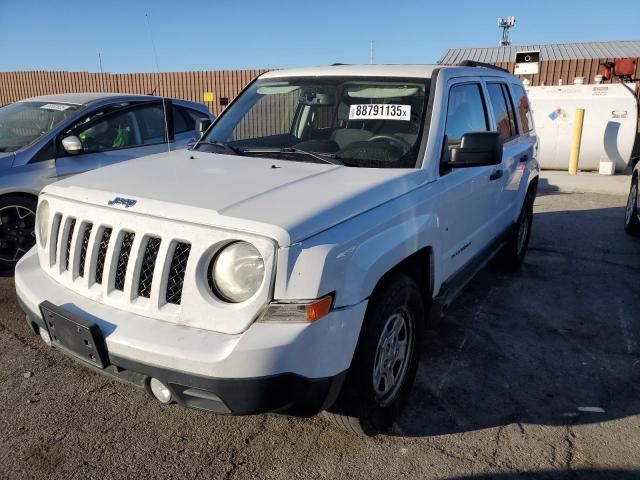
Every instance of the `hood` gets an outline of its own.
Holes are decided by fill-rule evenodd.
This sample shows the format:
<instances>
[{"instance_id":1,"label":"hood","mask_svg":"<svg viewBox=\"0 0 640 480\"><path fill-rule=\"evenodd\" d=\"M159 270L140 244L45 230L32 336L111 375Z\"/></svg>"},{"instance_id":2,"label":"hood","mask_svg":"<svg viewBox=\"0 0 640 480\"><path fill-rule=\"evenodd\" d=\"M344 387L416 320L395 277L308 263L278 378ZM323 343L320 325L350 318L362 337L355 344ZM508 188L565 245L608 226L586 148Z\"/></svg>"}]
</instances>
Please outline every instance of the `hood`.
<instances>
[{"instance_id":1,"label":"hood","mask_svg":"<svg viewBox=\"0 0 640 480\"><path fill-rule=\"evenodd\" d=\"M0 152L0 170L10 168L13 166L14 161L15 157L15 153L13 152Z\"/></svg>"},{"instance_id":2,"label":"hood","mask_svg":"<svg viewBox=\"0 0 640 480\"><path fill-rule=\"evenodd\" d=\"M363 169L321 164L186 151L183 150L145 157L78 175L46 187L44 192L106 207L116 197L123 197L125 201L112 202L112 208L120 208L146 214L259 234L273 238L283 247L300 241L410 191L425 181L425 171L413 169ZM134 206L125 200L135 200Z\"/></svg>"}]
</instances>

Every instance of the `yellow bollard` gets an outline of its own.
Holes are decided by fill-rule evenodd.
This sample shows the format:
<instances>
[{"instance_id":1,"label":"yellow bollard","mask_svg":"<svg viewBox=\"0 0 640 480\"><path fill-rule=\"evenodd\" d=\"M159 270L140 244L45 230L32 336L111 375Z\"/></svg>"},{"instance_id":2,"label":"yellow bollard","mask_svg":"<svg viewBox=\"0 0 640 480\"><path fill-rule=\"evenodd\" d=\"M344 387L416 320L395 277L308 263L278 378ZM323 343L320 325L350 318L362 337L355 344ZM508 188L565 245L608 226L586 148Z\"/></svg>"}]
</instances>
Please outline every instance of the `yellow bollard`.
<instances>
[{"instance_id":1,"label":"yellow bollard","mask_svg":"<svg viewBox=\"0 0 640 480\"><path fill-rule=\"evenodd\" d=\"M576 175L578 171L578 167L582 134L585 109L577 109L575 113L575 117L569 162L569 169L568 173L571 175Z\"/></svg>"}]
</instances>

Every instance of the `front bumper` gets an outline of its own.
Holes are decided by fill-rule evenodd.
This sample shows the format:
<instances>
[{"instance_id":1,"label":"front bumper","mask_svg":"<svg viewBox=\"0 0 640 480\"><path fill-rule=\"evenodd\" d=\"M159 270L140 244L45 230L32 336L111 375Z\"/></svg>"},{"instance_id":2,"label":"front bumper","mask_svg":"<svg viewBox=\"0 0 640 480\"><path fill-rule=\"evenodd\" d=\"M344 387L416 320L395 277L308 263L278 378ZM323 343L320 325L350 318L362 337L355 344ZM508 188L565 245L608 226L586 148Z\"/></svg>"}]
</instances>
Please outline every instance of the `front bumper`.
<instances>
[{"instance_id":1,"label":"front bumper","mask_svg":"<svg viewBox=\"0 0 640 480\"><path fill-rule=\"evenodd\" d=\"M330 405L338 394L346 372L349 368L366 308L366 301L353 307L337 310L311 324L285 324L255 323L242 334L230 335L171 323L137 315L92 301L65 288L40 269L34 248L16 266L15 284L19 301L34 332L46 327L39 308L42 302L48 301L77 316L96 324L104 337L109 365L101 371L144 388L151 376L168 384L177 402L187 406L221 413L246 414L272 411L298 415L311 415Z\"/></svg>"}]
</instances>

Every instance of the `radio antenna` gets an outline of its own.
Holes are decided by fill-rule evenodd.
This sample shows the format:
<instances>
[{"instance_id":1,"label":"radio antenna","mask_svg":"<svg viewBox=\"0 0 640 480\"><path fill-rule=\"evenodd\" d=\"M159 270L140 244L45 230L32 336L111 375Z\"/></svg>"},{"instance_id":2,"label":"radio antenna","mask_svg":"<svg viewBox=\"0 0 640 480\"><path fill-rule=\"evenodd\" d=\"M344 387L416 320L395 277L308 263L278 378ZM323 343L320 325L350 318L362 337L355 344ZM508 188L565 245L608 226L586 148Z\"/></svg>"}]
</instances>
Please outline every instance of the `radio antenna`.
<instances>
[{"instance_id":1,"label":"radio antenna","mask_svg":"<svg viewBox=\"0 0 640 480\"><path fill-rule=\"evenodd\" d=\"M152 32L151 24L151 20L149 14L145 12L146 21L148 29L149 39L151 44L155 63L156 83L152 91L147 95L155 95L160 81L159 65L157 52ZM170 152L171 148L169 138L168 123L166 101L163 95L162 100L163 113L164 121L165 137L167 146L167 151ZM165 91L164 84L160 86L162 86L163 94Z\"/></svg>"},{"instance_id":2,"label":"radio antenna","mask_svg":"<svg viewBox=\"0 0 640 480\"><path fill-rule=\"evenodd\" d=\"M98 56L100 72L100 84L101 92L105 93L104 86L104 75L102 59L101 52L98 52Z\"/></svg>"}]
</instances>

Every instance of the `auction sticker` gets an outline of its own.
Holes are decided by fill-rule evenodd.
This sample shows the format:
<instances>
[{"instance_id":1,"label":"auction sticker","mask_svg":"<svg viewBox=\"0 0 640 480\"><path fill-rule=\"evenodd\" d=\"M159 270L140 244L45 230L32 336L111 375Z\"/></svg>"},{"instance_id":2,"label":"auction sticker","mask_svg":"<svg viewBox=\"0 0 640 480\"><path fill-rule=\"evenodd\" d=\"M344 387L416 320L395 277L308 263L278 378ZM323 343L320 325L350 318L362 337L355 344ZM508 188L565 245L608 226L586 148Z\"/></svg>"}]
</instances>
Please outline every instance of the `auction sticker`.
<instances>
[{"instance_id":1,"label":"auction sticker","mask_svg":"<svg viewBox=\"0 0 640 480\"><path fill-rule=\"evenodd\" d=\"M357 104L350 106L349 116L349 120L394 120L409 121L411 117L411 105L385 104Z\"/></svg>"},{"instance_id":2,"label":"auction sticker","mask_svg":"<svg viewBox=\"0 0 640 480\"><path fill-rule=\"evenodd\" d=\"M69 109L70 107L69 105L57 104L46 104L39 107L42 109L52 110L59 111L63 111Z\"/></svg>"}]
</instances>

